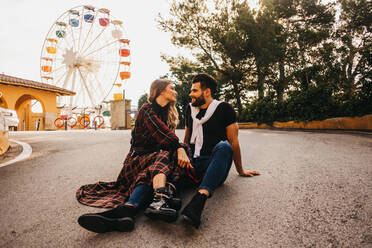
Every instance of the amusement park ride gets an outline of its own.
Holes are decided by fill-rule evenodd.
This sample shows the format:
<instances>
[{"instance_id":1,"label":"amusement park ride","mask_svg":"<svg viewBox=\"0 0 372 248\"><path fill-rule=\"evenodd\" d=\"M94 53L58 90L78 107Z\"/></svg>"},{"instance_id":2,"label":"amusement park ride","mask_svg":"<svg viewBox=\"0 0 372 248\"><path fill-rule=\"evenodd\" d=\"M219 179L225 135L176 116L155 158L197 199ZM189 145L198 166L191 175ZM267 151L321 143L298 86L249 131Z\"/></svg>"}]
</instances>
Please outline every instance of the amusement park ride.
<instances>
[{"instance_id":1,"label":"amusement park ride","mask_svg":"<svg viewBox=\"0 0 372 248\"><path fill-rule=\"evenodd\" d=\"M45 39L41 53L40 64L41 82L50 84L76 92L76 96L57 96L57 107L61 108L61 117L54 122L57 127L73 127L78 125L82 128L87 128L92 120L96 126L103 126L103 118L100 114L103 109L103 103L108 100L114 87L121 88L123 82L131 77L130 68L131 64L130 55L130 42L123 27L123 22L110 15L110 10L103 8L96 8L92 6L78 6L67 11L60 16L51 27ZM88 113L94 113L96 117L89 117Z\"/></svg>"}]
</instances>

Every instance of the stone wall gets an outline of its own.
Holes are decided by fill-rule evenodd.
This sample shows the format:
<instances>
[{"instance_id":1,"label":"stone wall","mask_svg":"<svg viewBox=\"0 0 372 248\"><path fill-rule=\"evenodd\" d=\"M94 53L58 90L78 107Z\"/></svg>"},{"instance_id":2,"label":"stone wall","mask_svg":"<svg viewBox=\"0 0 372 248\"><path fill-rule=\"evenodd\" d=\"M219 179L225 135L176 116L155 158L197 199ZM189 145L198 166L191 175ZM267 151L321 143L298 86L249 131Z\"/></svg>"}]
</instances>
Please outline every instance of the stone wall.
<instances>
[{"instance_id":1,"label":"stone wall","mask_svg":"<svg viewBox=\"0 0 372 248\"><path fill-rule=\"evenodd\" d=\"M126 99L127 100L122 99L124 100L116 100L110 101L110 108L111 116L110 120L111 124L111 128L112 130L125 129L130 129L131 127L131 118L129 113L128 115L128 111L130 111L131 101Z\"/></svg>"},{"instance_id":2,"label":"stone wall","mask_svg":"<svg viewBox=\"0 0 372 248\"><path fill-rule=\"evenodd\" d=\"M368 115L361 117L346 117L332 118L320 121L297 122L293 121L285 122L275 122L270 126L266 124L248 123L239 123L239 129L260 128L267 128L290 129L302 129L323 130L321 129L328 130L359 130L372 131L372 114Z\"/></svg>"}]
</instances>

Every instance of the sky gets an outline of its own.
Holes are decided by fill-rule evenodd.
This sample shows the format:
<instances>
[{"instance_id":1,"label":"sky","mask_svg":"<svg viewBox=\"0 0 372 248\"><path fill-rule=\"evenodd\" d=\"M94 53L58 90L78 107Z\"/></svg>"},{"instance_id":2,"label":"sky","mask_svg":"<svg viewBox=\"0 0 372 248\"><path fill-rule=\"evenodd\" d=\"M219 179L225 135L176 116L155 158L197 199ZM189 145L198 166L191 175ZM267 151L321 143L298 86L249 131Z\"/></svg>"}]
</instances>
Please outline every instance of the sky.
<instances>
[{"instance_id":1,"label":"sky","mask_svg":"<svg viewBox=\"0 0 372 248\"><path fill-rule=\"evenodd\" d=\"M132 105L136 105L140 96L147 92L152 81L169 72L169 66L160 59L161 54L165 54L175 56L180 54L180 50L173 46L170 41L170 34L162 32L158 27L155 20L159 13L167 16L169 8L168 0L100 0L57 0L1 0L0 31L0 73L40 82L40 57L44 41L50 28L61 15L72 8L83 5L91 5L97 8L107 8L116 19L123 21L123 26L131 42L131 77L124 86L126 97L132 100Z\"/></svg>"},{"instance_id":2,"label":"sky","mask_svg":"<svg viewBox=\"0 0 372 248\"><path fill-rule=\"evenodd\" d=\"M173 55L178 55L177 49L170 43L170 35L159 30L155 19L159 13L167 14L169 7L168 0L158 0L154 1L142 0L131 1L125 0L78 1L68 0L58 1L52 0L48 1L36 0L1 0L2 9L0 17L0 72L8 75L36 81L40 82L40 58L42 47L48 31L61 14L74 7L82 5L90 5L100 8L106 8L111 10L111 15L117 19L123 21L123 26L131 42L131 77L125 86L126 93L126 97L132 100L132 104L136 105L139 97L144 93L147 92L152 81L168 72L169 68L167 64L160 59L162 53Z\"/></svg>"}]
</instances>

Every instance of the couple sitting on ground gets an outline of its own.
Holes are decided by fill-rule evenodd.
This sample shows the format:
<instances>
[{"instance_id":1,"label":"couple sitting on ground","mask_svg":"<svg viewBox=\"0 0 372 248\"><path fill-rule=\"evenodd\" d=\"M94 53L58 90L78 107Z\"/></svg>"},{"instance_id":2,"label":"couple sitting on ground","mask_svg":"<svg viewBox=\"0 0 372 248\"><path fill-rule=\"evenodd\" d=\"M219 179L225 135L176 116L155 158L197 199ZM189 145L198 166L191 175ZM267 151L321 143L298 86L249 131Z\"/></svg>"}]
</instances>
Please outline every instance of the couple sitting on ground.
<instances>
[{"instance_id":1,"label":"couple sitting on ground","mask_svg":"<svg viewBox=\"0 0 372 248\"><path fill-rule=\"evenodd\" d=\"M155 80L150 87L148 102L142 106L139 112L132 132L131 147L116 182L100 183L81 186L77 193L77 198L80 203L90 206L106 208L113 208L104 212L85 214L78 218L78 222L83 228L98 233L113 231L131 231L134 227L134 218L139 209L147 207L144 212L147 217L170 222L175 221L182 204L176 193L182 182L199 186L196 193L181 213L184 220L196 228L200 225L201 216L206 200L213 195L214 190L226 180L233 160L237 171L242 176L248 176L259 175L258 171L245 171L242 166L240 148L238 138L238 127L235 112L229 103L217 101L213 98L217 85L214 78L206 74L198 74L193 78L190 96L192 100L186 111L186 126L184 144L180 143L175 131L178 121L178 113L175 105L177 93L174 85L171 81L162 79Z\"/></svg>"}]
</instances>

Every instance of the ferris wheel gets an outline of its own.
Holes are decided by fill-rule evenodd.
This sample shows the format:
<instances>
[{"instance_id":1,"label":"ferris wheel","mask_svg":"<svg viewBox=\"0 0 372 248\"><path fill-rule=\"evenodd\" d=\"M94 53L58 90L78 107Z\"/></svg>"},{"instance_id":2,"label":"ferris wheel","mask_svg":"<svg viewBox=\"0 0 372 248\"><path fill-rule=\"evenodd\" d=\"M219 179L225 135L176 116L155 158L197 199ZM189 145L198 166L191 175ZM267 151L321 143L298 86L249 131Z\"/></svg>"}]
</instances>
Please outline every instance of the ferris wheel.
<instances>
[{"instance_id":1,"label":"ferris wheel","mask_svg":"<svg viewBox=\"0 0 372 248\"><path fill-rule=\"evenodd\" d=\"M92 108L98 106L105 100L107 100L111 91L115 85L120 87L123 81L129 79L131 75L130 70L130 42L123 27L123 22L114 18L110 14L110 10L103 8L97 8L85 5L76 7L69 10L62 14L55 22L50 29L45 39L41 53L40 66L41 82L50 84L76 92L76 96L57 96L57 106L70 109L77 108Z\"/></svg>"}]
</instances>

